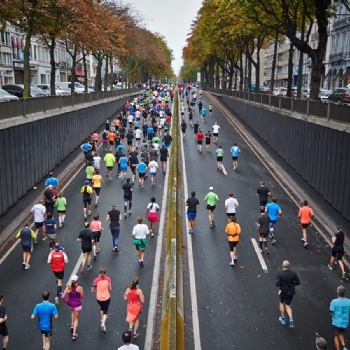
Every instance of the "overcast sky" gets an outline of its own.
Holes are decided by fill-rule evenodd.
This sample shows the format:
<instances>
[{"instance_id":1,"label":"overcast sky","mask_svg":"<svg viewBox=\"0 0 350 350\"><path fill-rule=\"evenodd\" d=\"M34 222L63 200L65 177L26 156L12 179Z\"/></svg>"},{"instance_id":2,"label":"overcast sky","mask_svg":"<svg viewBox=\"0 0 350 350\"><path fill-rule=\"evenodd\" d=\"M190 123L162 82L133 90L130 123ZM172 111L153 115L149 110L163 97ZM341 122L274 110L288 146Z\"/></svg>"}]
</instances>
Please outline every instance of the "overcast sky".
<instances>
[{"instance_id":1,"label":"overcast sky","mask_svg":"<svg viewBox=\"0 0 350 350\"><path fill-rule=\"evenodd\" d=\"M181 66L182 66L182 50L186 43L186 39L192 22L201 6L203 0L124 0L125 3L132 4L134 9L139 11L145 18L147 27L151 32L158 32L164 36L167 42L169 48L173 50L174 61L172 63L173 69L175 74L178 74Z\"/></svg>"}]
</instances>

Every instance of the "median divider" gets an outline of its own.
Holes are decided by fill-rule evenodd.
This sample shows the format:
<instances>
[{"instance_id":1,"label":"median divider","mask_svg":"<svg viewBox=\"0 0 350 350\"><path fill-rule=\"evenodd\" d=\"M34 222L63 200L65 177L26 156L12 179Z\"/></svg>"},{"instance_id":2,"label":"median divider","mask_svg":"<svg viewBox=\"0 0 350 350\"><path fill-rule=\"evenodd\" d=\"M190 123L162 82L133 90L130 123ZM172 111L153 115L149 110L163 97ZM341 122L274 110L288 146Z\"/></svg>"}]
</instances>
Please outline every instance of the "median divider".
<instances>
[{"instance_id":1,"label":"median divider","mask_svg":"<svg viewBox=\"0 0 350 350\"><path fill-rule=\"evenodd\" d=\"M182 254L182 194L181 196L182 187L180 167L179 161L181 156L180 150L179 133L179 113L178 94L176 90L174 98L174 113L172 123L172 136L173 140L170 152L169 189L167 216L167 231L165 251L164 274L164 283L161 324L160 350L180 350L185 349L184 322L183 295L183 277Z\"/></svg>"}]
</instances>

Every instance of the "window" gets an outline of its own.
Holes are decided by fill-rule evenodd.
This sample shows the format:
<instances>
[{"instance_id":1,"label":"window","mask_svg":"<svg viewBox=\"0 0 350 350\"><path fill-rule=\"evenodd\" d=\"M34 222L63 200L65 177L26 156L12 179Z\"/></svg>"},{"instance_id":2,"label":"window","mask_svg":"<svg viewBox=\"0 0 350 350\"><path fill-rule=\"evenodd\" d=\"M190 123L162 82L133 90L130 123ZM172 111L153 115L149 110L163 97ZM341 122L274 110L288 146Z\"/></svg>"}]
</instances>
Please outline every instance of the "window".
<instances>
[{"instance_id":1,"label":"window","mask_svg":"<svg viewBox=\"0 0 350 350\"><path fill-rule=\"evenodd\" d=\"M1 44L4 45L10 46L10 34L8 32L4 32L2 33L1 34Z\"/></svg>"},{"instance_id":2,"label":"window","mask_svg":"<svg viewBox=\"0 0 350 350\"><path fill-rule=\"evenodd\" d=\"M37 60L37 46L35 45L33 45L33 59L36 60Z\"/></svg>"},{"instance_id":3,"label":"window","mask_svg":"<svg viewBox=\"0 0 350 350\"><path fill-rule=\"evenodd\" d=\"M2 64L6 66L10 66L12 65L11 58L11 54L9 53L2 53L2 57L1 55L2 60Z\"/></svg>"}]
</instances>

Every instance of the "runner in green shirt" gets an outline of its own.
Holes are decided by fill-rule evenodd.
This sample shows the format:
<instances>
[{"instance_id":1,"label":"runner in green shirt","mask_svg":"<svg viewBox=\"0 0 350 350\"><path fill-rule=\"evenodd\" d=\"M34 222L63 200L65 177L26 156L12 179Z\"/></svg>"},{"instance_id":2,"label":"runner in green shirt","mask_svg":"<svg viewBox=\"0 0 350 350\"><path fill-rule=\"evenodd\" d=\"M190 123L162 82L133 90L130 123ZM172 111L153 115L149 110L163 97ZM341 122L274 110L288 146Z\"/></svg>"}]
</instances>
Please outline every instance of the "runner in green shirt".
<instances>
[{"instance_id":1,"label":"runner in green shirt","mask_svg":"<svg viewBox=\"0 0 350 350\"><path fill-rule=\"evenodd\" d=\"M213 192L213 187L209 187L209 191L211 191L205 196L204 200L207 204L208 216L209 218L210 228L214 228L212 227L215 226L214 219L214 211L218 202L219 202L219 198L216 193Z\"/></svg>"},{"instance_id":2,"label":"runner in green shirt","mask_svg":"<svg viewBox=\"0 0 350 350\"><path fill-rule=\"evenodd\" d=\"M91 181L94 173L94 169L95 170L93 166L87 166L85 170L86 174L86 179L90 181Z\"/></svg>"},{"instance_id":3,"label":"runner in green shirt","mask_svg":"<svg viewBox=\"0 0 350 350\"><path fill-rule=\"evenodd\" d=\"M210 116L212 117L213 116L212 109L213 111L213 107L212 103L209 103L208 109L209 111Z\"/></svg>"},{"instance_id":4,"label":"runner in green shirt","mask_svg":"<svg viewBox=\"0 0 350 350\"><path fill-rule=\"evenodd\" d=\"M104 162L105 161L108 173L106 173L106 178L109 174L109 178L111 181L112 177L113 167L116 160L114 154L113 156L112 151L108 151L110 152L106 154L104 158Z\"/></svg>"},{"instance_id":5,"label":"runner in green shirt","mask_svg":"<svg viewBox=\"0 0 350 350\"><path fill-rule=\"evenodd\" d=\"M221 171L222 169L222 162L223 158L224 150L223 150L221 145L217 146L219 147L216 151L217 158L217 162L218 170Z\"/></svg>"},{"instance_id":6,"label":"runner in green shirt","mask_svg":"<svg viewBox=\"0 0 350 350\"><path fill-rule=\"evenodd\" d=\"M61 227L63 226L65 222L64 223L66 212L67 202L65 197L63 197L63 192L58 193L58 197L55 202L55 206L57 210L59 217L59 227Z\"/></svg>"}]
</instances>

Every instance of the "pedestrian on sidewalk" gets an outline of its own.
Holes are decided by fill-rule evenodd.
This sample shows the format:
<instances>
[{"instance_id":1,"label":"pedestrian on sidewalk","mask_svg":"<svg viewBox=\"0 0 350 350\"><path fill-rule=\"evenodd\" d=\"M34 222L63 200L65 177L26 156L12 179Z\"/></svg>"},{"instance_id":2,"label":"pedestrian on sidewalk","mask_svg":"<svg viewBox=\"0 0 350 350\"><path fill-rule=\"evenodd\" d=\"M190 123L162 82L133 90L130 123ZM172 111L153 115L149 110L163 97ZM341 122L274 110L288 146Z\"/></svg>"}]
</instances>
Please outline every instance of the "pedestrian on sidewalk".
<instances>
[{"instance_id":1,"label":"pedestrian on sidewalk","mask_svg":"<svg viewBox=\"0 0 350 350\"><path fill-rule=\"evenodd\" d=\"M237 259L236 251L237 249L236 247L239 242L240 238L241 230L240 224L236 223L236 218L232 217L231 221L227 224L225 231L227 233L228 241L230 249L230 255L231 261L229 265L234 266L235 262Z\"/></svg>"},{"instance_id":2,"label":"pedestrian on sidewalk","mask_svg":"<svg viewBox=\"0 0 350 350\"><path fill-rule=\"evenodd\" d=\"M337 295L338 295L337 299L334 299L331 301L329 310L332 317L332 327L334 342L336 350L347 350L345 343L344 334L343 334L349 324L350 304L350 299L344 297L346 289L341 285L337 287Z\"/></svg>"},{"instance_id":3,"label":"pedestrian on sidewalk","mask_svg":"<svg viewBox=\"0 0 350 350\"><path fill-rule=\"evenodd\" d=\"M269 217L265 212L265 207L261 205L260 210L260 214L258 218L257 224L259 228L258 234L259 236L259 244L261 254L263 251L263 244L264 244L267 255L269 255L269 251L267 245L267 238L269 231L270 218Z\"/></svg>"},{"instance_id":4,"label":"pedestrian on sidewalk","mask_svg":"<svg viewBox=\"0 0 350 350\"><path fill-rule=\"evenodd\" d=\"M60 227L64 226L66 213L67 201L63 194L63 192L59 192L58 197L55 202L55 206L58 213L59 221L59 227Z\"/></svg>"},{"instance_id":5,"label":"pedestrian on sidewalk","mask_svg":"<svg viewBox=\"0 0 350 350\"><path fill-rule=\"evenodd\" d=\"M219 145L217 151L216 149L217 161L218 170L221 171L222 169L222 164L224 152L224 150L223 150L221 145Z\"/></svg>"},{"instance_id":6,"label":"pedestrian on sidewalk","mask_svg":"<svg viewBox=\"0 0 350 350\"><path fill-rule=\"evenodd\" d=\"M156 201L155 197L153 197L152 196L151 201L147 206L146 213L146 218L150 223L150 227L151 237L155 236L154 235L155 229L155 224L159 222L159 217L157 212L158 212L160 208Z\"/></svg>"},{"instance_id":7,"label":"pedestrian on sidewalk","mask_svg":"<svg viewBox=\"0 0 350 350\"><path fill-rule=\"evenodd\" d=\"M30 263L31 254L33 247L33 242L36 238L34 231L30 229L30 227L29 223L25 223L23 228L19 230L15 237L16 238L20 238L21 240L21 245L23 252L23 261L22 265L23 269L27 270L30 268L29 261Z\"/></svg>"},{"instance_id":8,"label":"pedestrian on sidewalk","mask_svg":"<svg viewBox=\"0 0 350 350\"><path fill-rule=\"evenodd\" d=\"M93 235L92 231L89 229L90 225L87 221L84 224L84 229L80 232L78 236L77 241L81 243L81 247L83 255L82 264L80 269L80 273L83 274L84 272L85 262L87 262L87 268L88 272L92 268L91 261L91 254L94 242Z\"/></svg>"},{"instance_id":9,"label":"pedestrian on sidewalk","mask_svg":"<svg viewBox=\"0 0 350 350\"><path fill-rule=\"evenodd\" d=\"M99 219L99 214L95 214L93 217L93 219L90 224L90 228L93 234L93 241L94 239L93 247L94 261L96 258L98 253L99 255L100 251L100 241L102 230L103 230L101 221Z\"/></svg>"},{"instance_id":10,"label":"pedestrian on sidewalk","mask_svg":"<svg viewBox=\"0 0 350 350\"><path fill-rule=\"evenodd\" d=\"M110 221L110 225L109 227L111 232L112 238L113 251L118 252L119 239L120 227L120 223L118 223L122 220L122 216L120 211L116 209L116 204L111 205L112 209L107 213L106 221Z\"/></svg>"},{"instance_id":11,"label":"pedestrian on sidewalk","mask_svg":"<svg viewBox=\"0 0 350 350\"><path fill-rule=\"evenodd\" d=\"M225 200L225 206L228 223L230 223L235 216L236 212L236 210L239 206L239 204L236 198L233 197L233 193L230 193L228 194L229 198Z\"/></svg>"},{"instance_id":12,"label":"pedestrian on sidewalk","mask_svg":"<svg viewBox=\"0 0 350 350\"><path fill-rule=\"evenodd\" d=\"M93 190L92 188L89 180L85 180L85 185L81 188L80 192L83 196L83 201L84 209L83 207L84 218L85 222L87 219L87 215L89 215L90 216L92 214L91 209L91 202L93 194Z\"/></svg>"},{"instance_id":13,"label":"pedestrian on sidewalk","mask_svg":"<svg viewBox=\"0 0 350 350\"><path fill-rule=\"evenodd\" d=\"M139 318L141 314L142 309L142 305L145 300L144 295L142 291L139 286L139 277L134 277L132 281L128 286L124 294L124 300L128 300L127 309L127 315L126 320L129 324L129 330L132 334L135 340L139 335L137 332L139 325Z\"/></svg>"},{"instance_id":14,"label":"pedestrian on sidewalk","mask_svg":"<svg viewBox=\"0 0 350 350\"><path fill-rule=\"evenodd\" d=\"M42 336L43 344L43 350L50 350L50 345L51 337L53 332L52 325L52 317L58 319L58 314L57 309L55 305L49 302L50 292L44 291L42 294L43 302L36 305L31 316L31 320L38 316L38 327L41 332Z\"/></svg>"},{"instance_id":15,"label":"pedestrian on sidewalk","mask_svg":"<svg viewBox=\"0 0 350 350\"><path fill-rule=\"evenodd\" d=\"M56 236L57 224L55 220L52 216L52 213L48 212L47 215L47 216L44 222L43 228L43 232L45 235L49 240L49 250L51 251L54 249L56 240Z\"/></svg>"},{"instance_id":16,"label":"pedestrian on sidewalk","mask_svg":"<svg viewBox=\"0 0 350 350\"><path fill-rule=\"evenodd\" d=\"M131 343L132 335L133 334L129 331L127 331L122 334L122 339L124 343L125 344L117 349L120 350L139 350L139 348L138 346Z\"/></svg>"},{"instance_id":17,"label":"pedestrian on sidewalk","mask_svg":"<svg viewBox=\"0 0 350 350\"><path fill-rule=\"evenodd\" d=\"M46 209L44 205L44 200L40 198L39 203L38 203L34 205L31 209L31 213L34 214L35 234L34 244L38 243L37 242L37 239L40 228L42 229L43 227L43 223L45 219L46 213ZM46 238L43 233L42 241L43 240L47 239Z\"/></svg>"},{"instance_id":18,"label":"pedestrian on sidewalk","mask_svg":"<svg viewBox=\"0 0 350 350\"><path fill-rule=\"evenodd\" d=\"M200 204L198 199L194 196L196 196L196 192L194 191L191 192L191 197L189 197L186 201L185 205L187 208L187 215L189 231L188 232L189 234L193 234L194 233L195 221L197 210L198 209L200 208Z\"/></svg>"},{"instance_id":19,"label":"pedestrian on sidewalk","mask_svg":"<svg viewBox=\"0 0 350 350\"><path fill-rule=\"evenodd\" d=\"M3 338L2 345L3 350L6 350L7 348L8 343L9 339L8 333L8 329L6 325L7 316L6 309L2 304L3 304L4 296L0 294L0 334Z\"/></svg>"},{"instance_id":20,"label":"pedestrian on sidewalk","mask_svg":"<svg viewBox=\"0 0 350 350\"><path fill-rule=\"evenodd\" d=\"M106 321L108 317L108 310L110 303L110 291L112 290L111 279L106 274L106 267L101 266L99 273L99 277L94 280L91 288L91 292L96 292L96 300L100 307L100 326L102 333L106 333Z\"/></svg>"},{"instance_id":21,"label":"pedestrian on sidewalk","mask_svg":"<svg viewBox=\"0 0 350 350\"><path fill-rule=\"evenodd\" d=\"M294 320L292 314L291 303L293 299L295 292L295 286L300 285L300 281L296 273L292 270L290 270L290 262L286 260L282 262L282 271L277 272L276 281L276 287L280 287L279 294L279 307L281 315L278 320L284 325L286 324L285 311L289 315L290 327L291 329L295 328Z\"/></svg>"},{"instance_id":22,"label":"pedestrian on sidewalk","mask_svg":"<svg viewBox=\"0 0 350 350\"><path fill-rule=\"evenodd\" d=\"M150 231L147 225L143 223L143 221L141 217L137 217L136 222L137 220L137 223L134 227L132 233L134 240L133 242L136 248L138 258L140 267L143 268L144 266L144 259L147 242L147 238L150 232Z\"/></svg>"},{"instance_id":23,"label":"pedestrian on sidewalk","mask_svg":"<svg viewBox=\"0 0 350 350\"><path fill-rule=\"evenodd\" d=\"M53 251L51 251L48 257L47 263L51 265L51 268L55 276L56 280L57 287L55 300L55 304L58 305L59 303L59 297L62 293L62 284L64 276L65 266L68 262L68 258L65 252L64 253L64 248L60 247L60 243L56 242Z\"/></svg>"},{"instance_id":24,"label":"pedestrian on sidewalk","mask_svg":"<svg viewBox=\"0 0 350 350\"><path fill-rule=\"evenodd\" d=\"M207 207L209 220L210 228L214 228L212 227L215 226L214 217L214 211L218 202L219 202L219 198L216 193L213 192L213 187L209 187L209 191L206 195L203 201L207 203Z\"/></svg>"},{"instance_id":25,"label":"pedestrian on sidewalk","mask_svg":"<svg viewBox=\"0 0 350 350\"><path fill-rule=\"evenodd\" d=\"M273 246L276 242L276 240L274 234L274 226L278 219L282 214L282 212L280 206L276 203L278 198L274 197L272 199L272 203L270 203L266 206L265 210L268 215L270 219L269 227L270 233L271 243Z\"/></svg>"},{"instance_id":26,"label":"pedestrian on sidewalk","mask_svg":"<svg viewBox=\"0 0 350 350\"><path fill-rule=\"evenodd\" d=\"M260 197L259 198L260 208L261 206L265 207L268 201L268 196L272 195L271 194L269 188L265 186L265 182L263 181L260 182L260 186L257 190L256 195Z\"/></svg>"},{"instance_id":27,"label":"pedestrian on sidewalk","mask_svg":"<svg viewBox=\"0 0 350 350\"><path fill-rule=\"evenodd\" d=\"M301 226L303 238L302 236L301 240L304 244L304 248L307 249L308 244L307 239L307 227L310 225L311 221L314 217L314 213L312 209L308 206L308 201L304 199L303 206L303 207L299 209L298 217L300 218L300 226Z\"/></svg>"},{"instance_id":28,"label":"pedestrian on sidewalk","mask_svg":"<svg viewBox=\"0 0 350 350\"><path fill-rule=\"evenodd\" d=\"M342 279L346 279L346 274L344 266L344 263L342 262L342 258L344 254L344 238L345 238L343 230L341 225L337 225L336 228L337 228L337 232L332 236L332 240L333 246L331 255L330 262L327 266L332 270L333 270L335 261L335 257L337 257L338 263L341 269L342 273Z\"/></svg>"},{"instance_id":29,"label":"pedestrian on sidewalk","mask_svg":"<svg viewBox=\"0 0 350 350\"><path fill-rule=\"evenodd\" d=\"M78 336L77 331L78 324L79 320L80 311L82 310L82 306L81 299L84 299L84 292L82 287L78 285L78 275L72 275L70 281L71 279L71 284L66 286L66 288L62 295L62 299L68 306L71 310L71 324L72 340L76 340ZM68 294L68 300L65 299Z\"/></svg>"}]
</instances>

